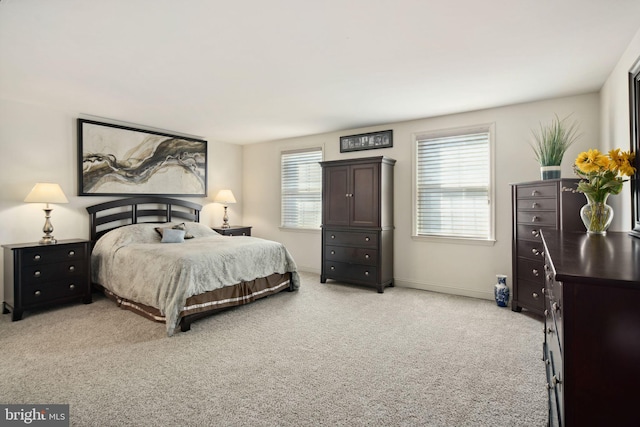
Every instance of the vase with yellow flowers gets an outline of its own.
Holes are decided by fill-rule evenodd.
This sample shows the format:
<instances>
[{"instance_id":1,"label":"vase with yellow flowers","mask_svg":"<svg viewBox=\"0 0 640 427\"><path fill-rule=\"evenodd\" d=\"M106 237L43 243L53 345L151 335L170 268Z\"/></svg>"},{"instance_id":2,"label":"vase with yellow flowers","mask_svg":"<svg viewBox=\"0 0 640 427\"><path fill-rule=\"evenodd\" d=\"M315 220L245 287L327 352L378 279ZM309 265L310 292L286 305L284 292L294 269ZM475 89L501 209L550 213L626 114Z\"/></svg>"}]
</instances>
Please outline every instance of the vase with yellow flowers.
<instances>
[{"instance_id":1,"label":"vase with yellow flowers","mask_svg":"<svg viewBox=\"0 0 640 427\"><path fill-rule=\"evenodd\" d=\"M580 213L581 218L589 234L605 234L612 221L614 212L612 208L605 203L610 194L619 194L627 177L635 174L635 169L632 165L635 157L635 153L621 151L617 149L611 150L605 155L595 148L579 154L575 162L574 171L581 179L577 187L577 191L583 193L587 200L587 204L581 208Z\"/></svg>"}]
</instances>

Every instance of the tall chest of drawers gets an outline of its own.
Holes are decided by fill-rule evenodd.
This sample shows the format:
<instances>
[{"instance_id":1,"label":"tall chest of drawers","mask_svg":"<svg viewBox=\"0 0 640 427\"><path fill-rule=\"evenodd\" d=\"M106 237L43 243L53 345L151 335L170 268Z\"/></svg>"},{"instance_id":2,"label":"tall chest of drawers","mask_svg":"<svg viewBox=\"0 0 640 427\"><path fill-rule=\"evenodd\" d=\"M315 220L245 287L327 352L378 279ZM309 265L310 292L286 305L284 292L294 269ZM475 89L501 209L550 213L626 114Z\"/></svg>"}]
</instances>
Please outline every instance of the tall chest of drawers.
<instances>
[{"instance_id":1,"label":"tall chest of drawers","mask_svg":"<svg viewBox=\"0 0 640 427\"><path fill-rule=\"evenodd\" d=\"M36 309L76 300L82 300L86 305L92 301L90 279L90 241L78 239L60 240L56 244L44 245L34 243L3 245L4 253L4 291L3 314L11 312L13 321L20 320L25 310Z\"/></svg>"},{"instance_id":2,"label":"tall chest of drawers","mask_svg":"<svg viewBox=\"0 0 640 427\"><path fill-rule=\"evenodd\" d=\"M546 368L549 403L549 427L611 426L622 427L639 425L638 404L640 377L640 271L637 264L640 257L640 240L622 232L608 232L605 236L545 229L542 233L545 252L545 337L543 347L543 358Z\"/></svg>"},{"instance_id":3,"label":"tall chest of drawers","mask_svg":"<svg viewBox=\"0 0 640 427\"><path fill-rule=\"evenodd\" d=\"M584 231L584 226L580 218L579 210L586 202L584 195L570 191L577 188L578 179L556 179L512 184L512 285L513 291L512 310L520 312L523 308L540 315L544 312L544 301L542 290L544 286L544 251L540 233L544 229L551 230Z\"/></svg>"},{"instance_id":4,"label":"tall chest of drawers","mask_svg":"<svg viewBox=\"0 0 640 427\"><path fill-rule=\"evenodd\" d=\"M395 160L385 157L371 157L355 159L321 162L323 178L322 213L322 262L321 283L328 279L375 287L381 294L386 286L393 286L393 171Z\"/></svg>"}]
</instances>

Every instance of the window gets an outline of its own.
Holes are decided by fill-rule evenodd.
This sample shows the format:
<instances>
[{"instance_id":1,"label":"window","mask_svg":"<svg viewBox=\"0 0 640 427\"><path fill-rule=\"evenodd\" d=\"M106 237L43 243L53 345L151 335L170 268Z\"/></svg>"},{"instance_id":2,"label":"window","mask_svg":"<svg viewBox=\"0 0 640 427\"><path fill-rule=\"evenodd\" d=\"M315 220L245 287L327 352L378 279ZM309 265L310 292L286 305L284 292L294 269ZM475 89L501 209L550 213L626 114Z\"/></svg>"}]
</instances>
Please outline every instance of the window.
<instances>
[{"instance_id":1,"label":"window","mask_svg":"<svg viewBox=\"0 0 640 427\"><path fill-rule=\"evenodd\" d=\"M281 227L296 228L317 229L321 226L322 171L319 163L322 159L322 148L312 148L304 150L286 151L281 153Z\"/></svg>"},{"instance_id":2,"label":"window","mask_svg":"<svg viewBox=\"0 0 640 427\"><path fill-rule=\"evenodd\" d=\"M481 240L493 240L493 208L491 162L491 126L487 125L479 128L460 129L452 131L420 134L416 135L416 167L415 224L416 235Z\"/></svg>"}]
</instances>

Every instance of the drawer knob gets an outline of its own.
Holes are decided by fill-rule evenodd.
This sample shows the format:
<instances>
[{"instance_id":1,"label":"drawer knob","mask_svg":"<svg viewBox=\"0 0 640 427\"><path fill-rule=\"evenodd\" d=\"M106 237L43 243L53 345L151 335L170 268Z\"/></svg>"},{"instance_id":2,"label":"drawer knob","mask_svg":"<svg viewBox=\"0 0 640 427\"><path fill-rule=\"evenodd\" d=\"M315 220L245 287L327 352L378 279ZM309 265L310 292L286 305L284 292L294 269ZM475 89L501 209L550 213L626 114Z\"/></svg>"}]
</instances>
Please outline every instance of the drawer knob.
<instances>
[{"instance_id":1,"label":"drawer knob","mask_svg":"<svg viewBox=\"0 0 640 427\"><path fill-rule=\"evenodd\" d=\"M540 193L536 190L533 190L531 194L532 196L536 196Z\"/></svg>"},{"instance_id":2,"label":"drawer knob","mask_svg":"<svg viewBox=\"0 0 640 427\"><path fill-rule=\"evenodd\" d=\"M369 276L369 271L365 271L364 274L365 276Z\"/></svg>"},{"instance_id":3,"label":"drawer knob","mask_svg":"<svg viewBox=\"0 0 640 427\"><path fill-rule=\"evenodd\" d=\"M544 288L541 289L542 294L545 294L546 293L546 289Z\"/></svg>"},{"instance_id":4,"label":"drawer knob","mask_svg":"<svg viewBox=\"0 0 640 427\"><path fill-rule=\"evenodd\" d=\"M69 271L71 272L75 271L75 266L71 265L70 267L69 265Z\"/></svg>"},{"instance_id":5,"label":"drawer knob","mask_svg":"<svg viewBox=\"0 0 640 427\"><path fill-rule=\"evenodd\" d=\"M539 276L539 271L536 269L532 269L532 274L537 277Z\"/></svg>"},{"instance_id":6,"label":"drawer knob","mask_svg":"<svg viewBox=\"0 0 640 427\"><path fill-rule=\"evenodd\" d=\"M531 207L534 208L534 209L539 207L539 204L535 202L533 202Z\"/></svg>"},{"instance_id":7,"label":"drawer knob","mask_svg":"<svg viewBox=\"0 0 640 427\"><path fill-rule=\"evenodd\" d=\"M41 291L38 290L34 292L34 294L37 298L38 297L41 295Z\"/></svg>"},{"instance_id":8,"label":"drawer knob","mask_svg":"<svg viewBox=\"0 0 640 427\"><path fill-rule=\"evenodd\" d=\"M561 381L559 377L559 375L554 375L552 378L552 384L555 386L561 383Z\"/></svg>"},{"instance_id":9,"label":"drawer knob","mask_svg":"<svg viewBox=\"0 0 640 427\"><path fill-rule=\"evenodd\" d=\"M539 220L539 217L534 215L532 218L531 222L535 222Z\"/></svg>"},{"instance_id":10,"label":"drawer knob","mask_svg":"<svg viewBox=\"0 0 640 427\"><path fill-rule=\"evenodd\" d=\"M335 235L331 235L331 239L335 239Z\"/></svg>"},{"instance_id":11,"label":"drawer knob","mask_svg":"<svg viewBox=\"0 0 640 427\"><path fill-rule=\"evenodd\" d=\"M550 334L554 333L554 329L552 327L548 327L546 332L549 334Z\"/></svg>"},{"instance_id":12,"label":"drawer knob","mask_svg":"<svg viewBox=\"0 0 640 427\"><path fill-rule=\"evenodd\" d=\"M37 270L37 271L34 272L34 277L39 277L41 276L41 272Z\"/></svg>"},{"instance_id":13,"label":"drawer knob","mask_svg":"<svg viewBox=\"0 0 640 427\"><path fill-rule=\"evenodd\" d=\"M535 292L532 294L532 295L534 299L538 299L539 298L539 294Z\"/></svg>"},{"instance_id":14,"label":"drawer knob","mask_svg":"<svg viewBox=\"0 0 640 427\"><path fill-rule=\"evenodd\" d=\"M532 253L537 256L538 255L540 254L539 250L535 249L537 248L532 248Z\"/></svg>"},{"instance_id":15,"label":"drawer knob","mask_svg":"<svg viewBox=\"0 0 640 427\"><path fill-rule=\"evenodd\" d=\"M335 270L335 267L333 266L330 267L331 270Z\"/></svg>"},{"instance_id":16,"label":"drawer knob","mask_svg":"<svg viewBox=\"0 0 640 427\"><path fill-rule=\"evenodd\" d=\"M75 251L74 250L70 250L68 253L69 256L71 257L75 255Z\"/></svg>"},{"instance_id":17,"label":"drawer knob","mask_svg":"<svg viewBox=\"0 0 640 427\"><path fill-rule=\"evenodd\" d=\"M37 255L34 255L33 260L38 261L42 258L41 257L39 254L35 254Z\"/></svg>"},{"instance_id":18,"label":"drawer knob","mask_svg":"<svg viewBox=\"0 0 640 427\"><path fill-rule=\"evenodd\" d=\"M365 259L369 259L370 257L370 255L369 254L365 254L364 258L365 256Z\"/></svg>"},{"instance_id":19,"label":"drawer knob","mask_svg":"<svg viewBox=\"0 0 640 427\"><path fill-rule=\"evenodd\" d=\"M74 290L75 289L75 285L74 284L70 284L69 287L70 290Z\"/></svg>"},{"instance_id":20,"label":"drawer knob","mask_svg":"<svg viewBox=\"0 0 640 427\"><path fill-rule=\"evenodd\" d=\"M369 242L370 240L371 239L367 236L366 238L365 236L365 241Z\"/></svg>"},{"instance_id":21,"label":"drawer knob","mask_svg":"<svg viewBox=\"0 0 640 427\"><path fill-rule=\"evenodd\" d=\"M547 309L545 309L544 312L544 316L547 317L549 313Z\"/></svg>"},{"instance_id":22,"label":"drawer knob","mask_svg":"<svg viewBox=\"0 0 640 427\"><path fill-rule=\"evenodd\" d=\"M557 302L554 302L552 305L553 310L557 312L558 311L560 311L560 307Z\"/></svg>"},{"instance_id":23,"label":"drawer knob","mask_svg":"<svg viewBox=\"0 0 640 427\"><path fill-rule=\"evenodd\" d=\"M335 255L335 250L331 250L330 253L331 255Z\"/></svg>"},{"instance_id":24,"label":"drawer knob","mask_svg":"<svg viewBox=\"0 0 640 427\"><path fill-rule=\"evenodd\" d=\"M535 237L539 237L539 230L538 230L535 229L531 231L531 234Z\"/></svg>"}]
</instances>

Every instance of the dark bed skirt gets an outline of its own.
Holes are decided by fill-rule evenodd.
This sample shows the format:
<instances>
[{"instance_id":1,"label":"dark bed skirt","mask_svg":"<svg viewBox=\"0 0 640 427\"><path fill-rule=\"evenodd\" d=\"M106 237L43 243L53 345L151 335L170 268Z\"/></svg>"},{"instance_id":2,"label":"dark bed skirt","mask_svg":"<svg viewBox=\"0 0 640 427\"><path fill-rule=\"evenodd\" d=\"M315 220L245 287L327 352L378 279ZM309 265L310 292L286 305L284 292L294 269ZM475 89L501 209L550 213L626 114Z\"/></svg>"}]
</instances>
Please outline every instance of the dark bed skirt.
<instances>
[{"instance_id":1,"label":"dark bed skirt","mask_svg":"<svg viewBox=\"0 0 640 427\"><path fill-rule=\"evenodd\" d=\"M258 299L266 297L287 289L292 291L291 273L280 274L276 273L266 277L240 283L232 286L228 286L201 294L189 297L180 313L180 324L183 331L188 330L191 320L201 317L206 313L214 312L221 309L247 304ZM119 307L127 309L147 318L158 322L165 323L165 316L156 308L123 298L119 296L100 285L94 284L96 288L102 291L107 297L115 302Z\"/></svg>"}]
</instances>

